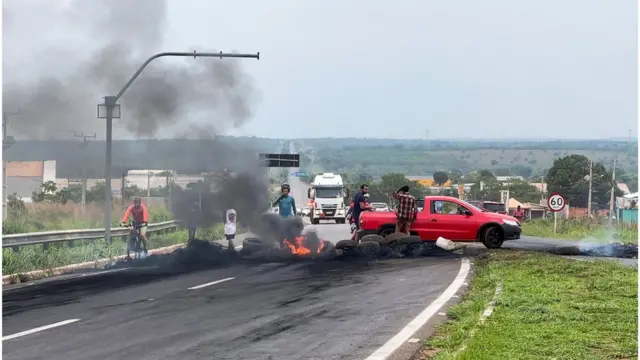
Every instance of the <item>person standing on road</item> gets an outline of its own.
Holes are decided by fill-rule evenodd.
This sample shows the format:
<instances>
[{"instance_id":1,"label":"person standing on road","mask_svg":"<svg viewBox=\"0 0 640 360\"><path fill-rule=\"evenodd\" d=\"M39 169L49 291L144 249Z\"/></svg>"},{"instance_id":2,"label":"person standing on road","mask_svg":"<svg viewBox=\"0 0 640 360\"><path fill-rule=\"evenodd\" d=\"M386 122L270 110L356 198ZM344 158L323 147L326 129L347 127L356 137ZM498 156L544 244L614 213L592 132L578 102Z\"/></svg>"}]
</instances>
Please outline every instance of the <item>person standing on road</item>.
<instances>
[{"instance_id":1,"label":"person standing on road","mask_svg":"<svg viewBox=\"0 0 640 360\"><path fill-rule=\"evenodd\" d=\"M290 187L287 183L281 185L281 195L273 202L272 207L278 206L278 212L280 216L284 218L288 217L295 216L296 212L296 206L294 198L290 194Z\"/></svg>"},{"instance_id":2,"label":"person standing on road","mask_svg":"<svg viewBox=\"0 0 640 360\"><path fill-rule=\"evenodd\" d=\"M370 210L370 206L367 202L365 195L368 194L368 185L362 184L360 187L360 192L357 193L354 198L353 203L352 217L356 226L356 230L359 230L360 222L360 216L362 212Z\"/></svg>"},{"instance_id":3,"label":"person standing on road","mask_svg":"<svg viewBox=\"0 0 640 360\"><path fill-rule=\"evenodd\" d=\"M417 203L415 197L409 193L409 185L403 186L395 192L394 191L393 197L399 201L397 212L397 222L395 231L404 233L410 236L410 230L412 222L417 218Z\"/></svg>"},{"instance_id":4,"label":"person standing on road","mask_svg":"<svg viewBox=\"0 0 640 360\"><path fill-rule=\"evenodd\" d=\"M226 212L226 218L224 226L225 236L228 241L228 250L231 252L235 252L235 246L233 241L235 237L237 229L236 228L236 211L233 209L228 209Z\"/></svg>"}]
</instances>

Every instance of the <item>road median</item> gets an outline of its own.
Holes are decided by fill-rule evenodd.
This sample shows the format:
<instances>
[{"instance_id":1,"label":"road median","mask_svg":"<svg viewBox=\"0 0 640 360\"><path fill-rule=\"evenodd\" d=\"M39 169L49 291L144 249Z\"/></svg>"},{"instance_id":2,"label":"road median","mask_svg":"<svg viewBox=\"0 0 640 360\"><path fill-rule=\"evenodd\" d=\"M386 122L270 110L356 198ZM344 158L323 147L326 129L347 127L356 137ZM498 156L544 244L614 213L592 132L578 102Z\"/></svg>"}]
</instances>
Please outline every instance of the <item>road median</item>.
<instances>
[{"instance_id":1,"label":"road median","mask_svg":"<svg viewBox=\"0 0 640 360\"><path fill-rule=\"evenodd\" d=\"M574 359L636 358L637 352L638 298L638 287L637 269L605 261L581 262L541 253L502 250L489 252L489 256L476 260L475 276L461 302L448 311L449 319L424 346L414 359L510 359L541 358ZM479 321L490 307L491 316Z\"/></svg>"}]
</instances>

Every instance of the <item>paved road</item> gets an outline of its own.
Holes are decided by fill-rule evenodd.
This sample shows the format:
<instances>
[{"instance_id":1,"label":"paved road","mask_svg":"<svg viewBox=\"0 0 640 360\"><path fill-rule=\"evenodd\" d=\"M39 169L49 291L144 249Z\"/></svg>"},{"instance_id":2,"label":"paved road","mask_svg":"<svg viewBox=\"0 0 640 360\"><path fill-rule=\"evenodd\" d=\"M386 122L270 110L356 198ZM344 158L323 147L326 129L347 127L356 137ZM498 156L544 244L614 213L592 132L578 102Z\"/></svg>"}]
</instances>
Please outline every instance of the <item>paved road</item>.
<instances>
[{"instance_id":1,"label":"paved road","mask_svg":"<svg viewBox=\"0 0 640 360\"><path fill-rule=\"evenodd\" d=\"M440 295L456 277L461 267L460 259L452 257L384 261L373 263L334 261L317 263L273 264L239 264L229 267L173 276L161 273L156 269L132 269L75 279L66 283L49 282L7 291L3 295L3 359L46 359L50 360L119 359L125 358L146 359L364 359L402 329ZM314 227L322 237L335 242L348 236L347 225L322 224ZM53 324L60 326L24 334L19 333Z\"/></svg>"}]
</instances>

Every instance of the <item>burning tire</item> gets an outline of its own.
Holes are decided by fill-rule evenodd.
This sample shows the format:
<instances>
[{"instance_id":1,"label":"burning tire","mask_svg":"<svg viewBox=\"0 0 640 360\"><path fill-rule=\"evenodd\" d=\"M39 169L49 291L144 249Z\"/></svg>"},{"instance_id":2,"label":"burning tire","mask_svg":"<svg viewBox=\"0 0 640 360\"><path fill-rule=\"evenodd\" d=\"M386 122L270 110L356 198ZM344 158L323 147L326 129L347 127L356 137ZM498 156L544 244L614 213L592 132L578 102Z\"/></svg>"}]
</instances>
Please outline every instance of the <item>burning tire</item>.
<instances>
[{"instance_id":1,"label":"burning tire","mask_svg":"<svg viewBox=\"0 0 640 360\"><path fill-rule=\"evenodd\" d=\"M385 240L384 239L382 236L373 234L371 235L367 235L363 237L360 240L361 243L366 242L372 242L381 243Z\"/></svg>"},{"instance_id":2,"label":"burning tire","mask_svg":"<svg viewBox=\"0 0 640 360\"><path fill-rule=\"evenodd\" d=\"M325 240L322 240L323 244L323 247L319 254L322 257L329 257L334 255L335 251L335 247L333 243L329 241Z\"/></svg>"},{"instance_id":3,"label":"burning tire","mask_svg":"<svg viewBox=\"0 0 640 360\"><path fill-rule=\"evenodd\" d=\"M422 241L419 236L406 236L406 233L405 236L398 239L397 242L398 244L409 245L418 244L422 243Z\"/></svg>"},{"instance_id":4,"label":"burning tire","mask_svg":"<svg viewBox=\"0 0 640 360\"><path fill-rule=\"evenodd\" d=\"M248 253L267 249L269 247L267 243L267 242L262 239L258 238L246 238L243 242L243 247L244 253Z\"/></svg>"},{"instance_id":5,"label":"burning tire","mask_svg":"<svg viewBox=\"0 0 640 360\"><path fill-rule=\"evenodd\" d=\"M362 242L357 245L357 248L364 256L372 258L378 256L380 252L380 245L378 242L372 241L368 241L366 242Z\"/></svg>"},{"instance_id":6,"label":"burning tire","mask_svg":"<svg viewBox=\"0 0 640 360\"><path fill-rule=\"evenodd\" d=\"M349 250L355 248L357 245L355 241L353 240L348 239L346 240L342 240L337 242L335 246L335 249L344 250Z\"/></svg>"}]
</instances>

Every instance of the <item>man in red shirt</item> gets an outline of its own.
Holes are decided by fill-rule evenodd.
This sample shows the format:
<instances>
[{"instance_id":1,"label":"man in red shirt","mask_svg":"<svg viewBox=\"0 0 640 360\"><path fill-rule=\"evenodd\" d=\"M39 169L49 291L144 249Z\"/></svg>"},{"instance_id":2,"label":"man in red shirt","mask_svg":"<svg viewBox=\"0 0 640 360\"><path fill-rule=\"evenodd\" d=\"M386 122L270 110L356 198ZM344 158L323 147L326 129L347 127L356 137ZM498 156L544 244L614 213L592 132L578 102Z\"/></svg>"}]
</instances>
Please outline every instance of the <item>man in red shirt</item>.
<instances>
[{"instance_id":1,"label":"man in red shirt","mask_svg":"<svg viewBox=\"0 0 640 360\"><path fill-rule=\"evenodd\" d=\"M412 222L417 218L417 203L415 198L409 192L409 186L405 185L395 192L393 193L393 197L399 201L397 212L397 217L396 232L401 232L410 235L410 229Z\"/></svg>"},{"instance_id":2,"label":"man in red shirt","mask_svg":"<svg viewBox=\"0 0 640 360\"><path fill-rule=\"evenodd\" d=\"M524 220L525 214L524 210L522 210L520 205L518 205L516 210L514 211L513 216L514 217L520 221Z\"/></svg>"},{"instance_id":3,"label":"man in red shirt","mask_svg":"<svg viewBox=\"0 0 640 360\"><path fill-rule=\"evenodd\" d=\"M147 244L146 233L148 222L148 210L146 205L142 204L140 197L136 196L133 201L133 203L126 211L122 219L122 226L126 226L126 224L130 216L134 217L133 218L133 223L134 227L140 227L139 236L144 248L144 254L147 255Z\"/></svg>"}]
</instances>

